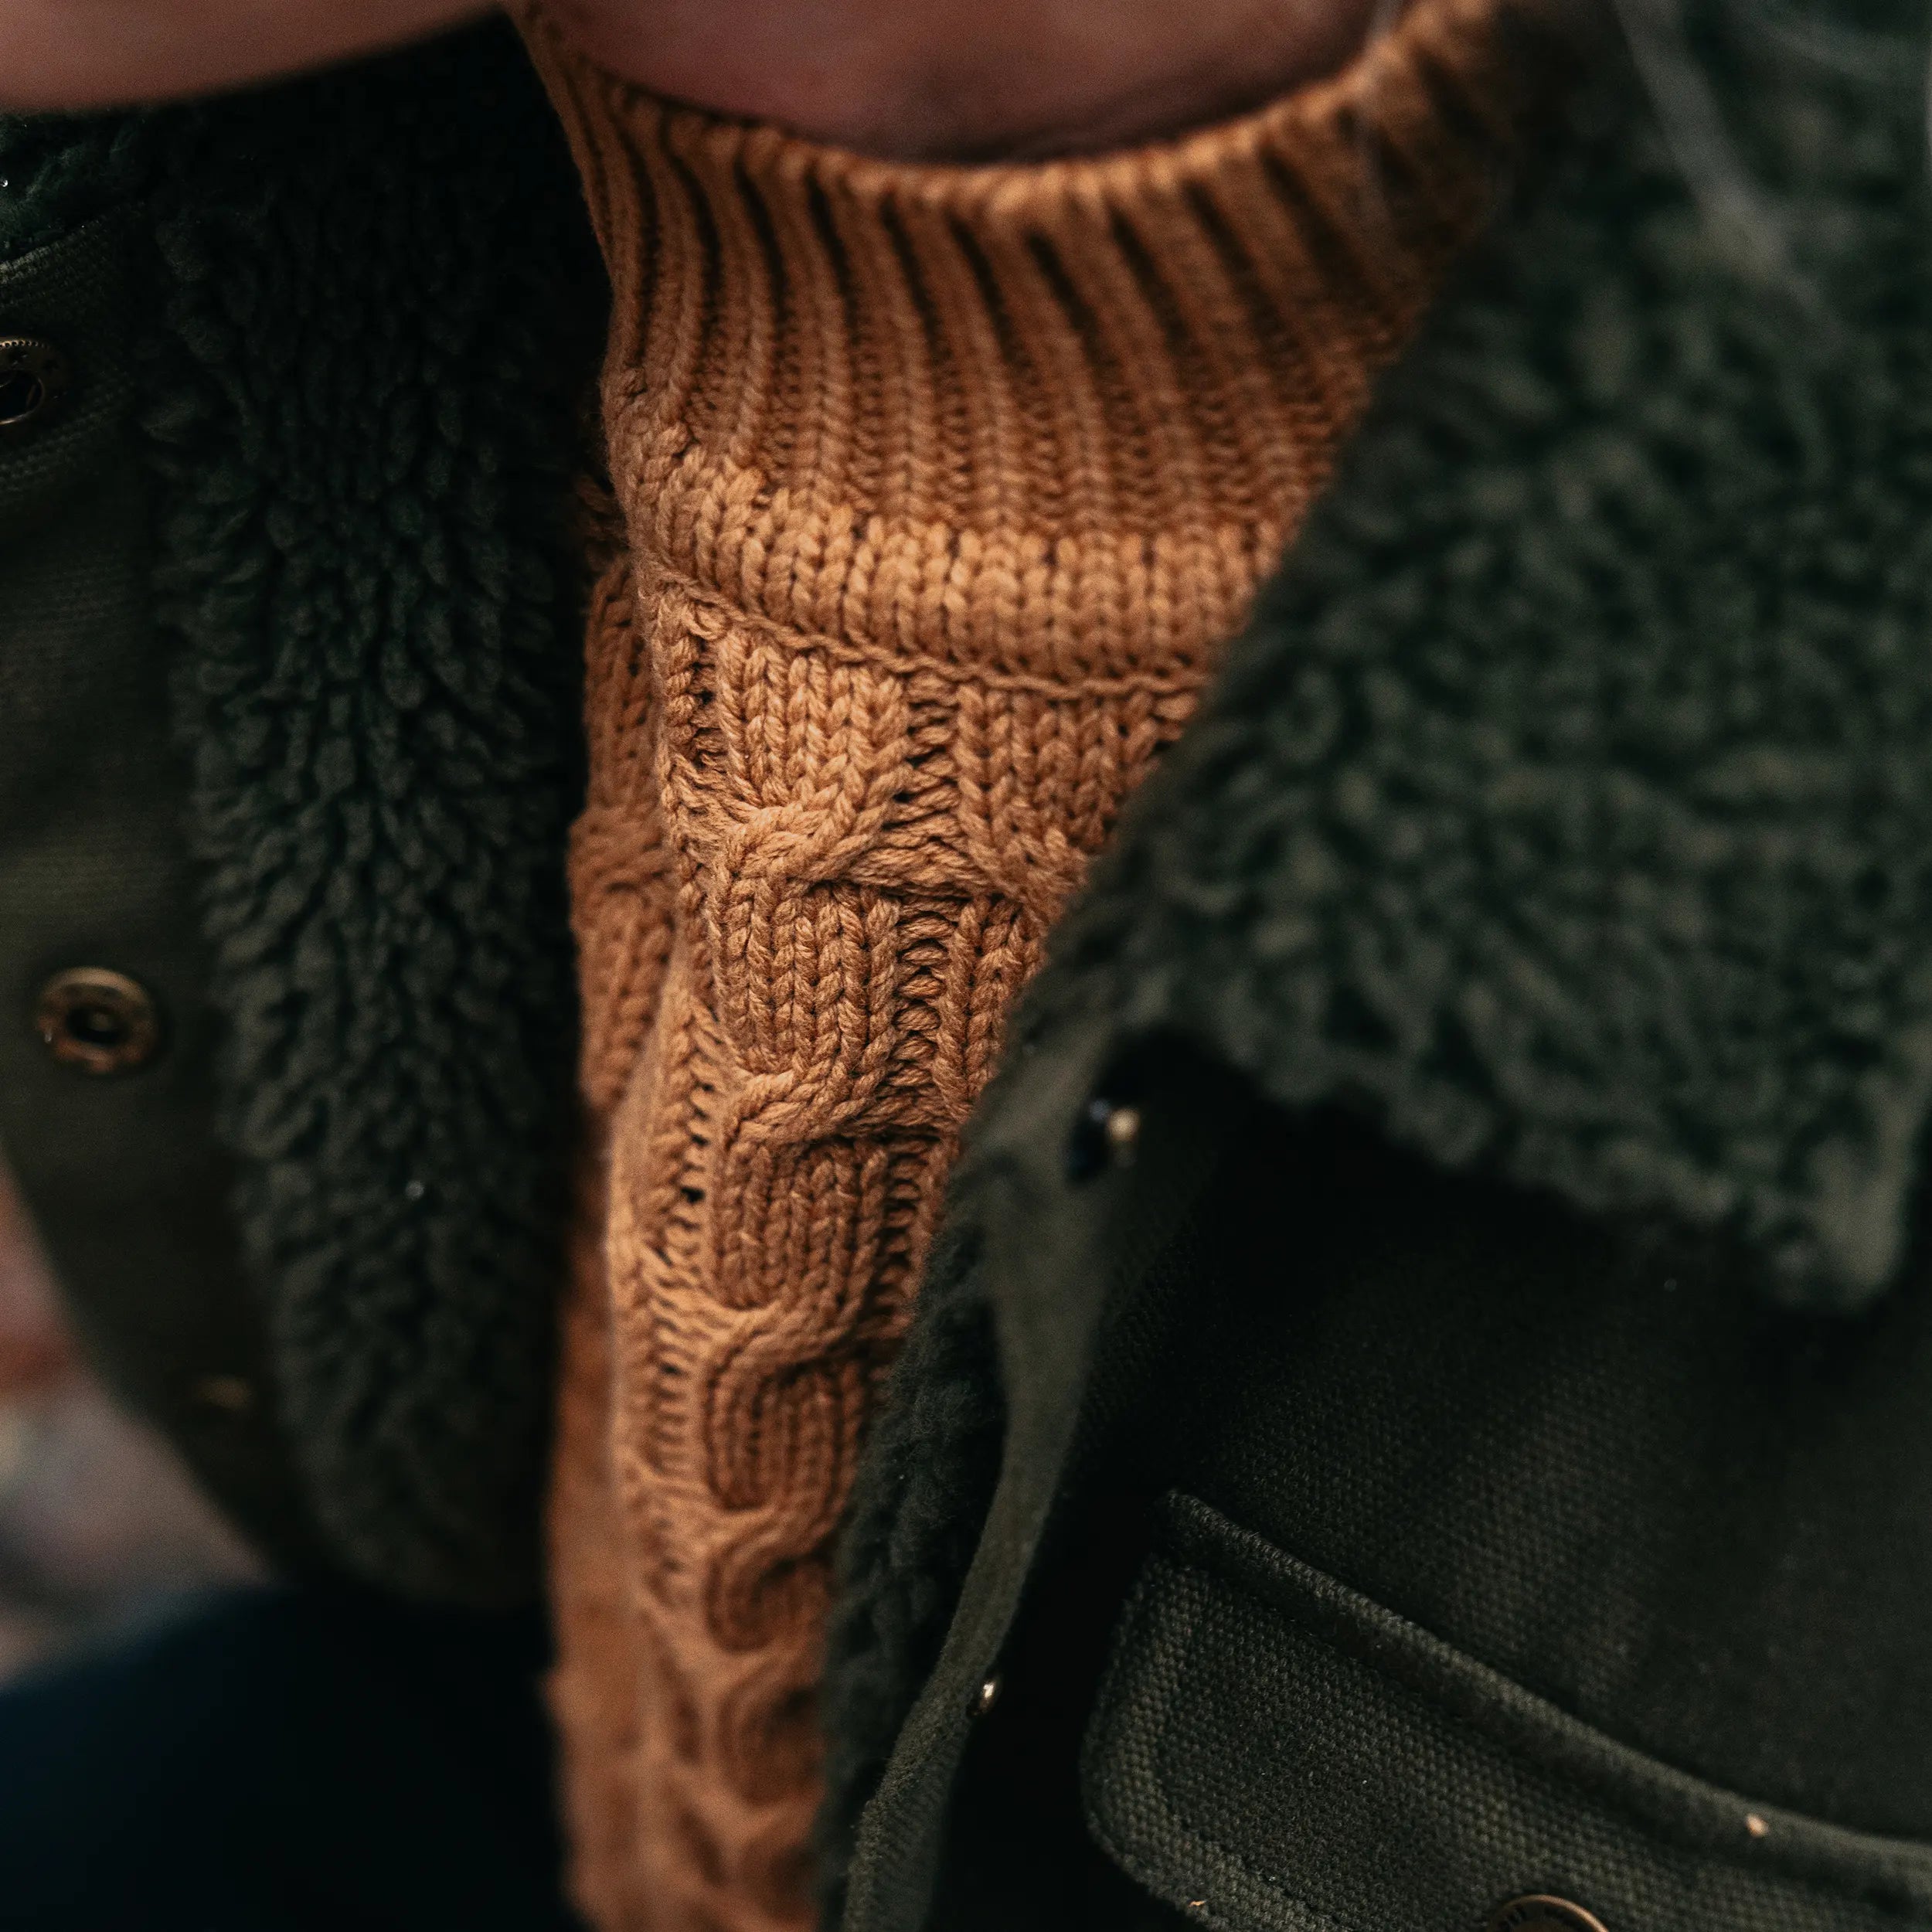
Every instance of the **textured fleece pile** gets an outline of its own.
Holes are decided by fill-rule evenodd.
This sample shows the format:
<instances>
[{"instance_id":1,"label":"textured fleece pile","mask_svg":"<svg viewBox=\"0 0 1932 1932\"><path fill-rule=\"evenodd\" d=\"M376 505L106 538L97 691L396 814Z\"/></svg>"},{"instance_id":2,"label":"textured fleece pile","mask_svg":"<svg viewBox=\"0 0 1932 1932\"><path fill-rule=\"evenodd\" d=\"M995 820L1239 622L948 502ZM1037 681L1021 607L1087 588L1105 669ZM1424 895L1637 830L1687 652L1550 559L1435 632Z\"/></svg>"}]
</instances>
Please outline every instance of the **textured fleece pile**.
<instances>
[{"instance_id":1,"label":"textured fleece pile","mask_svg":"<svg viewBox=\"0 0 1932 1932\"><path fill-rule=\"evenodd\" d=\"M1853 1310L1885 1291L1910 1240L1932 1077L1932 231L1917 68L1900 61L1896 92L1728 53L1713 31L1730 134L1783 238L1706 216L1628 79L1590 100L1540 195L1508 219L1396 369L1193 726L1135 802L1022 1008L988 1112L1045 1060L1066 1019L1111 1009L1121 1032L1188 1036L1287 1106L1350 1107L1446 1165L1555 1189L1593 1212L1653 1218L1743 1244L1781 1301ZM821 1839L835 1905L858 1816L940 1646L991 1494L999 1433L981 1274L951 1264L932 1273L854 1498L825 1692L832 1753Z\"/></svg>"},{"instance_id":2,"label":"textured fleece pile","mask_svg":"<svg viewBox=\"0 0 1932 1932\"><path fill-rule=\"evenodd\" d=\"M1399 369L1216 693L1061 941L1062 984L1103 975L1127 1027L1189 1032L1289 1105L1349 1104L1438 1161L1555 1189L1590 1211L1662 1213L1757 1251L1780 1298L1818 1307L1857 1305L1889 1282L1909 1233L1932 1079L1932 233L1915 82L1893 95L1762 65L1719 53L1737 147L1784 232L1780 253L1697 209L1653 131L1593 141Z\"/></svg>"},{"instance_id":3,"label":"textured fleece pile","mask_svg":"<svg viewBox=\"0 0 1932 1932\"><path fill-rule=\"evenodd\" d=\"M139 117L127 116L82 118L52 116L30 117L0 114L0 264L12 262L118 206L142 185L145 124Z\"/></svg>"},{"instance_id":4,"label":"textured fleece pile","mask_svg":"<svg viewBox=\"0 0 1932 1932\"><path fill-rule=\"evenodd\" d=\"M0 236L22 252L106 207L145 197L151 327L145 368L158 614L175 658L217 1006L226 1019L226 1134L241 1169L240 1223L270 1321L281 1413L326 1530L352 1567L409 1592L490 1602L533 1591L563 1222L572 1148L574 992L563 876L565 835L580 795L580 601L566 515L603 301L573 170L514 35L495 26L352 70L199 107L114 121L13 124L4 147L17 192Z\"/></svg>"},{"instance_id":5,"label":"textured fleece pile","mask_svg":"<svg viewBox=\"0 0 1932 1932\"><path fill-rule=\"evenodd\" d=\"M495 29L206 114L175 135L156 209L164 340L152 412L163 617L178 630L217 998L230 1024L230 1133L246 1173L243 1230L268 1301L287 1424L327 1529L369 1574L422 1593L493 1598L532 1587L572 1111L574 1005L562 857L578 793L578 597L563 527L598 316L587 226L553 121L509 31Z\"/></svg>"}]
</instances>

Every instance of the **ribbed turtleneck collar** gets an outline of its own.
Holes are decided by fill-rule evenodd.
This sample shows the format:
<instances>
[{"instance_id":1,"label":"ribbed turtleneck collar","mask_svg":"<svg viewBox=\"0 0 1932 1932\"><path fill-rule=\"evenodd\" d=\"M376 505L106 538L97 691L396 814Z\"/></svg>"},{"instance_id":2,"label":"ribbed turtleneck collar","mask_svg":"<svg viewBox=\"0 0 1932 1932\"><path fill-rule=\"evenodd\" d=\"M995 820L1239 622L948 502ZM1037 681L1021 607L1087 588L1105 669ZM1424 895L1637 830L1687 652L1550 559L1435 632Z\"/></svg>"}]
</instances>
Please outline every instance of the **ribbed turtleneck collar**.
<instances>
[{"instance_id":1,"label":"ribbed turtleneck collar","mask_svg":"<svg viewBox=\"0 0 1932 1932\"><path fill-rule=\"evenodd\" d=\"M892 648L936 650L1015 672L1095 672L1199 655L1237 623L1254 580L1317 488L1376 367L1406 335L1449 258L1482 218L1526 107L1524 16L1486 0L1423 0L1342 74L1242 118L1179 140L1108 155L1026 165L961 167L879 162L662 102L598 70L539 14L526 29L572 134L614 287L606 403L618 495L668 566L690 570L774 621Z\"/></svg>"}]
</instances>

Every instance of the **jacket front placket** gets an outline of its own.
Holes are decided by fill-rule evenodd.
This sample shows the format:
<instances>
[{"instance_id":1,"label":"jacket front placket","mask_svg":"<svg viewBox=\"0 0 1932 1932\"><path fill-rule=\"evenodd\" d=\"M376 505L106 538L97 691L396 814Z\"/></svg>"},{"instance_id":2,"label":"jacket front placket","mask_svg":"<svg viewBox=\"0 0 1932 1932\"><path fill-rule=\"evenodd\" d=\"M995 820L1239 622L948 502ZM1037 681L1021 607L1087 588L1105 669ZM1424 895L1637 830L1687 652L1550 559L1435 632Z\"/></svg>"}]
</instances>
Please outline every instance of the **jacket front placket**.
<instances>
[{"instance_id":1,"label":"jacket front placket","mask_svg":"<svg viewBox=\"0 0 1932 1932\"><path fill-rule=\"evenodd\" d=\"M214 1135L214 1018L206 1002L195 872L183 823L187 777L170 726L169 667L149 617L148 509L135 425L139 406L132 321L138 222L129 214L87 223L0 267L0 1141L80 1337L121 1398L175 1439L202 1479L249 1529L284 1555L299 1554L301 1510L269 1414L270 1394L229 1214L230 1172Z\"/></svg>"}]
</instances>

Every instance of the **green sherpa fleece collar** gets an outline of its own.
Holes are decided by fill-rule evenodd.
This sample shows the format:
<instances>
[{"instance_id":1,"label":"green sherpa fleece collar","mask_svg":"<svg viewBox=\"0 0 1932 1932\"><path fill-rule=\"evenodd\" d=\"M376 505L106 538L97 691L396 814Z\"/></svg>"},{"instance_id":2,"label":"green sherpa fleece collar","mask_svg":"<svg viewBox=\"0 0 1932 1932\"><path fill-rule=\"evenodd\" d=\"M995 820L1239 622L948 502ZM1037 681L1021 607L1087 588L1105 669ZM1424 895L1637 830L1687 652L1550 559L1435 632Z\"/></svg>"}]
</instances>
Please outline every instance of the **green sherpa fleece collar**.
<instances>
[{"instance_id":1,"label":"green sherpa fleece collar","mask_svg":"<svg viewBox=\"0 0 1932 1932\"><path fill-rule=\"evenodd\" d=\"M1055 1046L1094 1029L1187 1036L1288 1106L1352 1108L1448 1167L1500 1172L1587 1206L1752 1242L1767 1287L1821 1308L1866 1302L1893 1277L1907 1240L1932 1074L1932 227L1917 84L1889 93L1813 68L1727 61L1714 63L1742 162L1783 213L1789 260L1700 208L1630 76L1614 73L1386 383L1351 455L1189 732L1137 798L1013 1022L1012 1049L972 1123L948 1216L853 1498L823 1696L830 1747L820 1838L826 1896L841 1896L857 1826L951 1628L1006 1447L988 1268L978 1261L978 1169L1008 1160L1061 1073Z\"/></svg>"},{"instance_id":2,"label":"green sherpa fleece collar","mask_svg":"<svg viewBox=\"0 0 1932 1932\"><path fill-rule=\"evenodd\" d=\"M1701 208L1654 117L1592 106L1556 178L1475 264L1396 372L1193 729L1132 811L1021 1025L1036 1036L1056 1009L1111 999L1127 1028L1189 1033L1293 1107L1343 1104L1451 1168L1485 1167L1599 1212L1651 1214L1749 1243L1779 1298L1819 1307L1858 1305L1893 1278L1909 1236L1932 1094L1932 226L1917 66L1895 93L1708 29L1712 75L1742 180L1755 182L1778 232L1740 227L1730 193Z\"/></svg>"}]
</instances>

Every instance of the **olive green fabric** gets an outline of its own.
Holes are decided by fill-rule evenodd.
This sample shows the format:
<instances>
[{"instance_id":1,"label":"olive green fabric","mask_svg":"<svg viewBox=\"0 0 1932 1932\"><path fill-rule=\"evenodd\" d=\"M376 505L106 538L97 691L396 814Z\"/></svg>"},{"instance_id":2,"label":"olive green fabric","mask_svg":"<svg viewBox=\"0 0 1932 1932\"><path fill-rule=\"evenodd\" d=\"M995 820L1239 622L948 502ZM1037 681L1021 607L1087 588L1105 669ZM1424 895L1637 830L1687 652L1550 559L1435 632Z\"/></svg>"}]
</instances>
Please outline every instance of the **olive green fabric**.
<instances>
[{"instance_id":1,"label":"olive green fabric","mask_svg":"<svg viewBox=\"0 0 1932 1932\"><path fill-rule=\"evenodd\" d=\"M829 1917L852 1927L921 1926L937 1891L961 1898L968 1868L995 1879L1007 1903L1027 1896L1031 1872L1011 1836L990 1857L967 1854L940 1885L954 1781L985 1712L982 1688L995 1675L1079 1443L1083 1399L1102 1318L1109 1306L1174 1305L1185 1298L1186 1236L1191 1213L1216 1170L1233 1109L1227 1079L1190 1055L1118 1057L1103 1013L1060 1032L1049 1053L983 1113L952 1197L954 1213L973 1236L920 1313L920 1333L896 1378L850 1531L845 1587L828 1675L833 1750L822 1842ZM971 1327L981 1311L996 1340L998 1401L971 1400L985 1361L977 1349L934 1345L932 1331ZM1129 1161L1107 1155L1097 1111L1158 1093ZM991 1458L972 1451L991 1414L1001 1437ZM959 1473L993 1478L990 1488L951 1480ZM1050 1916L1060 1901L1048 1892L1036 1908Z\"/></svg>"},{"instance_id":2,"label":"olive green fabric","mask_svg":"<svg viewBox=\"0 0 1932 1932\"><path fill-rule=\"evenodd\" d=\"M1878 1308L1854 1320L1767 1305L1737 1253L1579 1216L1560 1199L1443 1174L1342 1117L1257 1120L1208 1196L1214 1232L1192 1273L1188 1332L1168 1350L1158 1391L1148 1390L1132 1480L1150 1491L1174 1485L1638 1751L1759 1801L1866 1832L1932 1840L1932 1649L1923 1621L1932 1580L1932 1253L1921 1230L1904 1281Z\"/></svg>"},{"instance_id":3,"label":"olive green fabric","mask_svg":"<svg viewBox=\"0 0 1932 1932\"><path fill-rule=\"evenodd\" d=\"M946 1232L856 1494L826 1696L832 1774L823 1832L831 1917L851 1932L1185 1920L1197 1892L1110 1892L1083 1824L1073 1770L1097 1694L1093 1672L1148 1548L1148 1505L1175 1484L1625 1750L1834 1829L1932 1836L1923 1603L1932 1569L1932 1478L1915 1420L1932 1413L1921 1185L1932 1072L1932 264L1919 74L1871 82L1790 55L1713 6L1695 11L1718 111L1767 199L1766 226L1700 206L1644 92L1617 58L1396 372L1192 727L1135 802L1012 1027L1009 1058L969 1132ZM1200 1666L1220 1708L1289 1708L1316 1683L1312 1654L1256 1626ZM1269 1883L1338 1900L1347 1880L1240 1805L1235 1776L1199 1818ZM1144 1149L1132 1180L1048 1181L1136 1066ZM1169 1185L1175 1146L1216 1171L1161 1238L1121 1246L1122 1202ZM1699 1921L1702 1877L1673 1921L1631 1842L1594 1872L1648 1926ZM1335 1123L1379 1152L1357 1188L1311 1155ZM1335 1907L1345 1932L1406 1923L1413 1887ZM1440 1820L1445 1765L1417 1763L1413 1804ZM1100 1752L1093 1807L1109 1815L1128 1758ZM1500 1802L1471 1859L1523 1846ZM1349 1825L1396 1830L1385 1792Z\"/></svg>"},{"instance_id":4,"label":"olive green fabric","mask_svg":"<svg viewBox=\"0 0 1932 1932\"><path fill-rule=\"evenodd\" d=\"M1709 1786L1628 1749L1192 1498L1176 1498L1128 1609L1088 1750L1096 1835L1126 1868L1198 1923L1237 1932L1316 1932L1400 1925L1407 1932L1470 1932L1505 1900L1537 1894L1570 1900L1621 1932L1879 1932L1932 1922L1932 1847L1847 1832Z\"/></svg>"},{"instance_id":5,"label":"olive green fabric","mask_svg":"<svg viewBox=\"0 0 1932 1932\"><path fill-rule=\"evenodd\" d=\"M1661 1908L1634 1845L1606 1866L1565 1825L1541 1841L1520 1832L1535 1807L1497 1797L1487 1840L1469 1832L1453 1772L1414 1753L1406 1784L1290 1774L1293 1712L1321 1709L1309 1651L1257 1626L1241 1648L1191 1652L1186 1692L1159 1715L1162 1755L1189 1757L1191 1848L1158 1849L1146 1813L1126 1846L1116 1781L1126 1764L1100 1741L1152 1727L1151 1678L1127 1664L1104 1696L1093 1665L1110 1644L1133 1646L1123 1604L1173 1553L1155 1504L1176 1487L1294 1566L1320 1570L1392 1622L1420 1630L1518 1698L1563 1713L1613 1758L1639 1761L1770 1820L1784 1840L1816 1832L1932 1845L1932 1784L1923 1750L1932 1679L1921 1607L1932 1585L1932 1256L1921 1233L1901 1290L1856 1321L1769 1307L1735 1254L1583 1217L1559 1199L1444 1174L1342 1116L1298 1117L1233 1094L1219 1102L1216 1175L1088 1379L1089 1441L998 1662L1003 1694L975 1730L947 1809L934 1925L1043 1927L1094 1917L1105 1895L1071 1769L1088 1733L1088 1800L1108 1842L1181 1910L1209 1887L1202 1834L1242 1843L1260 1883L1335 1899L1342 1836L1386 1835L1396 1893L1360 1892L1338 1923L1410 1923L1413 1887L1433 1888L1479 1926L1486 1903L1539 1888L1617 1904L1610 1925L1711 1923L1729 1899L1726 1862L1683 1851L1676 1918ZM1312 1818L1309 1785L1338 1797L1325 1853L1271 1804ZM1192 1133L1184 1090L1164 1082L1142 1094L1142 1112ZM1243 1756L1229 1731L1254 1720Z\"/></svg>"},{"instance_id":6,"label":"olive green fabric","mask_svg":"<svg viewBox=\"0 0 1932 1932\"><path fill-rule=\"evenodd\" d=\"M0 266L0 335L45 340L67 359L73 383L63 403L0 449L0 1138L81 1334L118 1393L172 1435L201 1478L258 1543L287 1564L310 1559L307 1514L277 1431L256 1309L242 1276L229 1200L233 1173L216 1145L206 968L183 818L186 774L172 740L167 665L148 614L148 502L136 453L128 220L102 218ZM56 1063L32 1025L39 988L55 971L91 965L133 975L158 1002L165 1030L162 1051L138 1073L99 1078Z\"/></svg>"}]
</instances>

